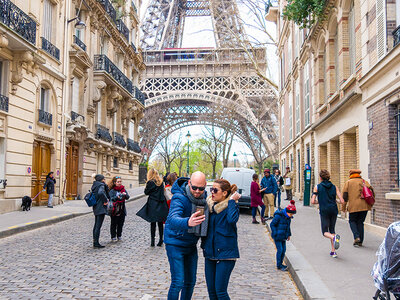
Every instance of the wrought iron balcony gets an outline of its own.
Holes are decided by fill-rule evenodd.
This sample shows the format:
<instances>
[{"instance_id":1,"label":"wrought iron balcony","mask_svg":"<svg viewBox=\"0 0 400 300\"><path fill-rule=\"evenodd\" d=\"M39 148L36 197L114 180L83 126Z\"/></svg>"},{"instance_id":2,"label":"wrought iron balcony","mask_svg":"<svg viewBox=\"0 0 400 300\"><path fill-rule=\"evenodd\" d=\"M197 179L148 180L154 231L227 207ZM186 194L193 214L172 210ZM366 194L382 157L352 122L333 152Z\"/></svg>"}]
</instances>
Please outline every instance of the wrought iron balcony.
<instances>
[{"instance_id":1,"label":"wrought iron balcony","mask_svg":"<svg viewBox=\"0 0 400 300\"><path fill-rule=\"evenodd\" d=\"M132 43L134 42L131 42L131 46L136 54L137 51L137 49L136 46Z\"/></svg>"},{"instance_id":2,"label":"wrought iron balcony","mask_svg":"<svg viewBox=\"0 0 400 300\"><path fill-rule=\"evenodd\" d=\"M9 0L0 0L0 22L2 23L18 34L26 40L32 44L35 44L36 40L36 22Z\"/></svg>"},{"instance_id":3,"label":"wrought iron balcony","mask_svg":"<svg viewBox=\"0 0 400 300\"><path fill-rule=\"evenodd\" d=\"M41 36L42 44L42 49L58 60L60 60L60 50L49 41L46 38L42 37Z\"/></svg>"},{"instance_id":4,"label":"wrought iron balcony","mask_svg":"<svg viewBox=\"0 0 400 300\"><path fill-rule=\"evenodd\" d=\"M129 42L129 30L122 20L120 19L119 18L116 22L117 28L120 33L125 37L128 42Z\"/></svg>"},{"instance_id":5,"label":"wrought iron balcony","mask_svg":"<svg viewBox=\"0 0 400 300\"><path fill-rule=\"evenodd\" d=\"M39 122L44 124L52 126L52 114L41 109L39 109Z\"/></svg>"},{"instance_id":6,"label":"wrought iron balcony","mask_svg":"<svg viewBox=\"0 0 400 300\"><path fill-rule=\"evenodd\" d=\"M110 59L105 55L101 54L103 55L95 55L94 58L94 70L97 71L104 71L106 72L112 77L123 87L130 93L132 94L132 90L133 88L132 82L120 71L118 67L114 65Z\"/></svg>"},{"instance_id":7,"label":"wrought iron balcony","mask_svg":"<svg viewBox=\"0 0 400 300\"><path fill-rule=\"evenodd\" d=\"M3 95L0 95L0 110L7 112L8 112L9 104L9 98Z\"/></svg>"},{"instance_id":8,"label":"wrought iron balcony","mask_svg":"<svg viewBox=\"0 0 400 300\"><path fill-rule=\"evenodd\" d=\"M134 89L134 97L144 105L145 99L145 98L144 94L140 91L138 87L135 86Z\"/></svg>"},{"instance_id":9,"label":"wrought iron balcony","mask_svg":"<svg viewBox=\"0 0 400 300\"><path fill-rule=\"evenodd\" d=\"M127 143L127 148L129 151L133 151L137 153L141 153L141 149L138 143L131 139L127 139L128 145Z\"/></svg>"},{"instance_id":10,"label":"wrought iron balcony","mask_svg":"<svg viewBox=\"0 0 400 300\"><path fill-rule=\"evenodd\" d=\"M86 45L75 35L73 35L73 39L75 44L79 46L82 50L86 51Z\"/></svg>"},{"instance_id":11,"label":"wrought iron balcony","mask_svg":"<svg viewBox=\"0 0 400 300\"><path fill-rule=\"evenodd\" d=\"M74 121L81 119L83 122L85 119L85 117L73 111L71 111L71 120Z\"/></svg>"},{"instance_id":12,"label":"wrought iron balcony","mask_svg":"<svg viewBox=\"0 0 400 300\"><path fill-rule=\"evenodd\" d=\"M97 0L103 7L107 13L114 22L116 21L116 11L112 5L112 3L108 0Z\"/></svg>"},{"instance_id":13,"label":"wrought iron balcony","mask_svg":"<svg viewBox=\"0 0 400 300\"><path fill-rule=\"evenodd\" d=\"M392 32L394 40L394 44L393 47L396 47L400 42L400 26L399 26Z\"/></svg>"},{"instance_id":14,"label":"wrought iron balcony","mask_svg":"<svg viewBox=\"0 0 400 300\"><path fill-rule=\"evenodd\" d=\"M123 148L125 148L127 144L126 143L122 135L116 132L113 132L113 144Z\"/></svg>"},{"instance_id":15,"label":"wrought iron balcony","mask_svg":"<svg viewBox=\"0 0 400 300\"><path fill-rule=\"evenodd\" d=\"M109 132L109 129L99 124L96 124L96 128L97 130L96 134L96 138L102 140L106 142L111 142L112 140L112 138Z\"/></svg>"}]
</instances>

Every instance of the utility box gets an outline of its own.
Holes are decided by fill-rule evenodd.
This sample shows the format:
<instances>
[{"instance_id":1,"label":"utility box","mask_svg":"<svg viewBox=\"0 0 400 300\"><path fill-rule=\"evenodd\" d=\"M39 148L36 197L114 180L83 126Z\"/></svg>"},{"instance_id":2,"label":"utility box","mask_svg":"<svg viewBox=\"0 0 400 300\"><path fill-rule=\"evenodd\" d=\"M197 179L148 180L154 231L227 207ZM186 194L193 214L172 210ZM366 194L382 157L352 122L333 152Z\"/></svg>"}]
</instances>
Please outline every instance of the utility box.
<instances>
[{"instance_id":1,"label":"utility box","mask_svg":"<svg viewBox=\"0 0 400 300\"><path fill-rule=\"evenodd\" d=\"M311 168L312 167L307 164L305 165L304 176L304 186L303 205L306 206L310 206L310 195L311 177L311 172L312 172Z\"/></svg>"}]
</instances>

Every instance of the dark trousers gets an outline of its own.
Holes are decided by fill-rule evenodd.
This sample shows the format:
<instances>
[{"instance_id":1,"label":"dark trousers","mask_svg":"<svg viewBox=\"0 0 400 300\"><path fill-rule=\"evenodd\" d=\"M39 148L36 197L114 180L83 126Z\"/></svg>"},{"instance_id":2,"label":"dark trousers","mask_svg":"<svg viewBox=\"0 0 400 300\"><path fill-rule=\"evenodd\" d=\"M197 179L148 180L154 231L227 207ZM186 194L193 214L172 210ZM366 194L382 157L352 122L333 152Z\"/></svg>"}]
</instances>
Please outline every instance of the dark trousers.
<instances>
[{"instance_id":1,"label":"dark trousers","mask_svg":"<svg viewBox=\"0 0 400 300\"><path fill-rule=\"evenodd\" d=\"M286 241L280 241L274 240L277 249L276 258L277 267L278 269L282 268L283 264L283 260L285 256L286 248Z\"/></svg>"},{"instance_id":2,"label":"dark trousers","mask_svg":"<svg viewBox=\"0 0 400 300\"><path fill-rule=\"evenodd\" d=\"M105 216L105 214L100 214L102 215L95 215L95 221L93 229L93 240L94 244L98 244L99 242L100 233L101 229Z\"/></svg>"},{"instance_id":3,"label":"dark trousers","mask_svg":"<svg viewBox=\"0 0 400 300\"><path fill-rule=\"evenodd\" d=\"M359 238L360 238L361 243L363 242L364 238L364 222L368 211L361 211L359 212L349 213L349 221L350 227L354 237L354 239Z\"/></svg>"},{"instance_id":4,"label":"dark trousers","mask_svg":"<svg viewBox=\"0 0 400 300\"><path fill-rule=\"evenodd\" d=\"M229 300L230 298L227 291L228 286L231 273L235 265L236 261L234 260L212 260L205 258L205 274L207 287L210 300Z\"/></svg>"},{"instance_id":5,"label":"dark trousers","mask_svg":"<svg viewBox=\"0 0 400 300\"><path fill-rule=\"evenodd\" d=\"M255 218L256 216L257 211L258 207L252 207L252 217ZM266 209L265 205L262 205L261 207L261 211L260 216L263 218L264 217L265 207Z\"/></svg>"},{"instance_id":6,"label":"dark trousers","mask_svg":"<svg viewBox=\"0 0 400 300\"><path fill-rule=\"evenodd\" d=\"M159 234L160 241L164 240L163 239L163 222L151 222L151 238L154 239L155 237L156 228L156 224L158 224Z\"/></svg>"},{"instance_id":7,"label":"dark trousers","mask_svg":"<svg viewBox=\"0 0 400 300\"><path fill-rule=\"evenodd\" d=\"M197 264L198 260L197 247L196 245L191 247L183 247L172 245L166 245L166 250L168 259L170 266L171 279L171 283L168 294L168 300L179 300L179 294L181 294L180 300L188 300L192 299L193 290L196 282Z\"/></svg>"},{"instance_id":8,"label":"dark trousers","mask_svg":"<svg viewBox=\"0 0 400 300\"><path fill-rule=\"evenodd\" d=\"M125 215L120 215L122 216L111 216L111 223L110 228L111 238L120 237L122 236L122 232L125 219Z\"/></svg>"},{"instance_id":9,"label":"dark trousers","mask_svg":"<svg viewBox=\"0 0 400 300\"><path fill-rule=\"evenodd\" d=\"M292 189L287 189L286 192L286 196L287 200L292 200Z\"/></svg>"}]
</instances>

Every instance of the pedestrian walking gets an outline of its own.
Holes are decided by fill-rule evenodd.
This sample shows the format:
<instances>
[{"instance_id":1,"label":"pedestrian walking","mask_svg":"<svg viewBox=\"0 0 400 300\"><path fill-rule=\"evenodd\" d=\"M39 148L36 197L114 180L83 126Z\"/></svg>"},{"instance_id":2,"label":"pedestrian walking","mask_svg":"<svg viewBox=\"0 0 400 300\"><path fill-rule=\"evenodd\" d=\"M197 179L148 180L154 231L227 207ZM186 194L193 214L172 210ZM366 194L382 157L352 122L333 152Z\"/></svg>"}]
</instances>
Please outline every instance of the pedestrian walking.
<instances>
[{"instance_id":1,"label":"pedestrian walking","mask_svg":"<svg viewBox=\"0 0 400 300\"><path fill-rule=\"evenodd\" d=\"M289 241L291 236L291 231L290 227L293 216L296 212L296 209L294 200L291 200L289 205L285 209L276 211L273 219L270 224L271 232L271 236L275 243L277 251L276 256L277 269L283 271L287 271L287 266L283 264L283 260L285 256L286 248L286 241Z\"/></svg>"},{"instance_id":2,"label":"pedestrian walking","mask_svg":"<svg viewBox=\"0 0 400 300\"><path fill-rule=\"evenodd\" d=\"M48 202L47 207L49 208L53 208L53 199L55 191L55 186L56 180L54 177L54 172L49 172L46 177L45 182L43 187L43 191L46 191L48 195Z\"/></svg>"},{"instance_id":3,"label":"pedestrian walking","mask_svg":"<svg viewBox=\"0 0 400 300\"><path fill-rule=\"evenodd\" d=\"M274 200L278 187L275 179L270 173L270 169L265 169L264 172L264 176L261 181L261 189L264 190L263 193L263 201L266 208L265 210L264 217L266 220L271 219L273 218L274 212Z\"/></svg>"},{"instance_id":4,"label":"pedestrian walking","mask_svg":"<svg viewBox=\"0 0 400 300\"><path fill-rule=\"evenodd\" d=\"M193 290L196 282L197 264L198 260L197 243L200 237L205 237L207 234L209 212L206 200L206 176L201 172L194 172L190 178L179 178L173 185L171 190L173 194L170 209L166 223L165 236L166 251L170 266L171 278L171 283L168 294L168 300L178 300L181 294L180 300L188 300L192 298Z\"/></svg>"},{"instance_id":5,"label":"pedestrian walking","mask_svg":"<svg viewBox=\"0 0 400 300\"><path fill-rule=\"evenodd\" d=\"M167 201L168 208L170 208L170 206L171 200L173 195L171 190L172 188L172 186L177 179L177 177L176 172L168 174L168 175L166 179L165 192L164 194Z\"/></svg>"},{"instance_id":6,"label":"pedestrian walking","mask_svg":"<svg viewBox=\"0 0 400 300\"><path fill-rule=\"evenodd\" d=\"M281 194L283 187L284 182L283 178L279 169L275 169L274 173L274 177L277 183L278 189L277 188L277 192L275 195L274 201L274 205L276 208L277 206L280 211L281 207Z\"/></svg>"},{"instance_id":7,"label":"pedestrian walking","mask_svg":"<svg viewBox=\"0 0 400 300\"><path fill-rule=\"evenodd\" d=\"M349 172L349 180L345 184L343 188L343 197L345 202L342 208L343 213L347 210L349 213L349 222L351 230L353 234L354 239L353 246L358 247L362 246L364 239L364 222L368 211L372 209L372 205L368 204L363 197L362 192L364 184L368 188L372 191L375 198L375 195L373 189L369 182L365 180L361 177L361 170L357 169L350 169Z\"/></svg>"},{"instance_id":8,"label":"pedestrian walking","mask_svg":"<svg viewBox=\"0 0 400 300\"><path fill-rule=\"evenodd\" d=\"M335 233L335 226L338 214L337 201L336 199L339 198L338 204L339 203L343 204L344 202L343 198L339 190L330 180L330 174L327 170L323 169L320 172L320 183L314 187L313 191L313 195L311 199L311 203L314 204L319 203L319 211L321 223L321 228L323 236L330 239L331 245L331 249L330 256L336 259L337 255L336 251L339 247L340 235Z\"/></svg>"},{"instance_id":9,"label":"pedestrian walking","mask_svg":"<svg viewBox=\"0 0 400 300\"><path fill-rule=\"evenodd\" d=\"M264 214L265 212L265 206L262 200L261 193L266 190L265 189L261 189L258 180L258 174L253 174L253 180L251 184L250 195L251 199L252 217L253 218L252 223L255 224L259 224L259 223L256 219L256 215L258 207L259 205L261 208L261 212L260 216L262 224L265 224Z\"/></svg>"},{"instance_id":10,"label":"pedestrian walking","mask_svg":"<svg viewBox=\"0 0 400 300\"><path fill-rule=\"evenodd\" d=\"M205 259L205 274L207 287L210 300L230 299L227 290L230 277L236 262L239 257L237 230L236 224L239 218L239 207L237 202L241 195L237 192L237 187L235 184L231 185L226 179L217 179L210 190L212 195L207 198L207 202L210 213L209 218L207 235L202 246Z\"/></svg>"},{"instance_id":11,"label":"pedestrian walking","mask_svg":"<svg viewBox=\"0 0 400 300\"><path fill-rule=\"evenodd\" d=\"M156 227L158 224L159 236L159 241L157 246L161 247L163 243L163 231L164 233L163 223L166 221L168 213L168 208L166 200L164 194L164 187L163 180L155 169L151 168L147 174L147 179L146 186L144 191L145 195L149 196L146 204L136 214L141 217L146 221L150 222L151 234L151 247L155 247L155 239Z\"/></svg>"},{"instance_id":12,"label":"pedestrian walking","mask_svg":"<svg viewBox=\"0 0 400 300\"><path fill-rule=\"evenodd\" d=\"M95 216L95 221L93 229L93 248L102 248L106 247L102 245L99 242L100 233L104 218L107 212L107 206L110 199L109 191L108 187L105 182L105 178L102 174L98 174L94 177L95 179L91 188L91 189L94 194L96 198L96 203L93 207L93 212Z\"/></svg>"},{"instance_id":13,"label":"pedestrian walking","mask_svg":"<svg viewBox=\"0 0 400 300\"><path fill-rule=\"evenodd\" d=\"M110 192L109 193L111 201L114 203L114 208L110 215L111 219L110 231L111 237L112 242L122 241L122 235L123 227L127 213L125 202L129 197L129 195L122 184L122 180L120 176L114 176L111 181L109 185Z\"/></svg>"},{"instance_id":14,"label":"pedestrian walking","mask_svg":"<svg viewBox=\"0 0 400 300\"><path fill-rule=\"evenodd\" d=\"M290 171L290 167L286 167L286 172L284 176L283 175L284 183L284 188L286 192L286 199L284 200L292 200L292 196L293 180L293 176L294 178L293 172Z\"/></svg>"}]
</instances>

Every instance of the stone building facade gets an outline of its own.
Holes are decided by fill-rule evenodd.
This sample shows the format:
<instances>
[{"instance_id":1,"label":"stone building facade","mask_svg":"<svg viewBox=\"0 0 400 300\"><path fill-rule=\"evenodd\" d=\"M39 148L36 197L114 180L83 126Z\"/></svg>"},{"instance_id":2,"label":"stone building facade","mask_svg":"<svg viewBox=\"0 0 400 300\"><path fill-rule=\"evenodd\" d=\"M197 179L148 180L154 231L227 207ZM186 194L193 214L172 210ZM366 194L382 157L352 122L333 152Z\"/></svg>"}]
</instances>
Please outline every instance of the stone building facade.
<instances>
[{"instance_id":1,"label":"stone building facade","mask_svg":"<svg viewBox=\"0 0 400 300\"><path fill-rule=\"evenodd\" d=\"M139 16L136 9L141 3L127 1L121 6L113 5L107 0L44 0L16 1L4 0L0 4L0 213L18 209L23 195L34 196L41 190L47 173L53 171L57 181L55 197L56 204L66 199L76 199L88 190L92 181L92 173L100 172L110 177L118 174L123 177L128 187L138 185L138 162L141 155L138 143L138 124L143 115L143 97L137 88L139 74L144 67L141 51L134 46L139 42L138 32ZM37 205L47 204L47 193L41 193L33 203ZM78 22L84 22L86 27L82 28Z\"/></svg>"}]
</instances>

